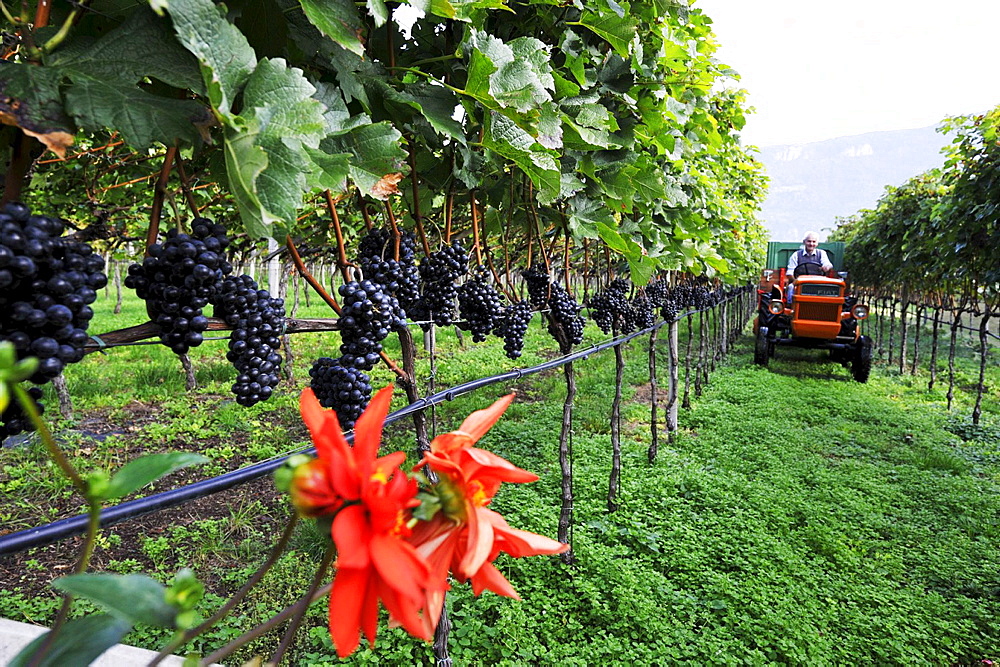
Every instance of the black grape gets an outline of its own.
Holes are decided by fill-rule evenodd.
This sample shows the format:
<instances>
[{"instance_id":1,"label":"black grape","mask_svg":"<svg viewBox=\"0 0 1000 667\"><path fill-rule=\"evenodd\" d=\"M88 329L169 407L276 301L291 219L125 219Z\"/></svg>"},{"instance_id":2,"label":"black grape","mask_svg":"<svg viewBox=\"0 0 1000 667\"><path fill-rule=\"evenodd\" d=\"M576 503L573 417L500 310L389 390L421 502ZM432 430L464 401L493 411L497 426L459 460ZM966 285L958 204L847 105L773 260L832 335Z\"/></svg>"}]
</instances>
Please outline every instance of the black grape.
<instances>
[{"instance_id":1,"label":"black grape","mask_svg":"<svg viewBox=\"0 0 1000 667\"><path fill-rule=\"evenodd\" d=\"M232 390L239 405L250 406L269 398L280 379L281 356L278 352L280 345L280 336L285 324L284 300L272 297L266 290L259 289L256 283L250 276L242 275L223 280L213 301L215 316L223 319L233 330L230 337L227 358L236 368L238 374Z\"/></svg>"},{"instance_id":2,"label":"black grape","mask_svg":"<svg viewBox=\"0 0 1000 667\"><path fill-rule=\"evenodd\" d=\"M369 376L361 370L353 366L344 364L342 359L334 359L325 356L315 361L309 372L311 379L310 385L320 404L324 407L335 409L341 428L346 431L352 429L370 400L372 389Z\"/></svg>"},{"instance_id":3,"label":"black grape","mask_svg":"<svg viewBox=\"0 0 1000 667\"><path fill-rule=\"evenodd\" d=\"M452 241L451 245L446 245L423 260L419 266L419 272L421 280L421 295L426 317L439 326L446 326L451 324L453 320L457 290L456 281L468 271L468 254L458 241Z\"/></svg>"},{"instance_id":4,"label":"black grape","mask_svg":"<svg viewBox=\"0 0 1000 667\"><path fill-rule=\"evenodd\" d=\"M495 327L503 312L503 307L501 297L494 287L487 280L485 274L480 268L473 277L466 281L458 290L459 314L464 323L459 325L461 329L470 330L474 342L483 342Z\"/></svg>"},{"instance_id":5,"label":"black grape","mask_svg":"<svg viewBox=\"0 0 1000 667\"><path fill-rule=\"evenodd\" d=\"M90 306L96 299L96 291L107 284L103 259L86 244L62 238L66 225L57 218L33 214L25 204L11 202L0 208L0 341L10 341L15 347L18 359L35 356L39 361L37 370L29 380L36 384L44 384L61 373L67 364L81 361L89 337L86 331L94 314ZM13 401L0 419L0 433L2 437L31 428L18 406ZM41 391L33 388L29 391L36 400L41 397Z\"/></svg>"},{"instance_id":6,"label":"black grape","mask_svg":"<svg viewBox=\"0 0 1000 667\"><path fill-rule=\"evenodd\" d=\"M379 359L379 353L382 349L381 341L385 339L393 328L404 325L399 316L399 305L396 299L385 294L379 286L369 280L365 280L360 283L353 281L346 283L338 289L342 298L339 324L342 341L341 350L343 364L362 370L371 370Z\"/></svg>"},{"instance_id":7,"label":"black grape","mask_svg":"<svg viewBox=\"0 0 1000 667\"><path fill-rule=\"evenodd\" d=\"M520 301L506 307L498 319L494 334L504 338L504 348L506 356L511 359L516 359L520 357L523 349L524 339L528 326L533 314L530 304L524 301Z\"/></svg>"},{"instance_id":8,"label":"black grape","mask_svg":"<svg viewBox=\"0 0 1000 667\"><path fill-rule=\"evenodd\" d=\"M149 255L142 262L130 265L125 286L135 289L138 296L146 301L147 312L150 318L160 329L160 340L178 354L185 354L190 348L201 344L208 320L202 316L202 310L216 295L223 278L233 270L223 251L229 244L224 227L204 218L196 218L193 222L191 235L180 233L175 229L170 230L165 241L149 247Z\"/></svg>"}]
</instances>

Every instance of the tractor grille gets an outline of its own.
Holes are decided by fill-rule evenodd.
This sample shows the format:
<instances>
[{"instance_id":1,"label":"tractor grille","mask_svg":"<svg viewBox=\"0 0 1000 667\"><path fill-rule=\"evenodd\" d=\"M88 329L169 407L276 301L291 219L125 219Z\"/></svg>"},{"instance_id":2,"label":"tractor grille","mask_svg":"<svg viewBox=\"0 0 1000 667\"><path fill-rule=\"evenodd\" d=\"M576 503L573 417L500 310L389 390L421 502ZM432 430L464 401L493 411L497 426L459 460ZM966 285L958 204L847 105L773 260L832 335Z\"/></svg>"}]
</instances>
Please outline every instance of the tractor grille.
<instances>
[{"instance_id":1,"label":"tractor grille","mask_svg":"<svg viewBox=\"0 0 1000 667\"><path fill-rule=\"evenodd\" d=\"M835 303L830 304L824 303L813 303L805 302L798 304L798 310L797 319L830 322L839 322L841 313L841 303Z\"/></svg>"}]
</instances>

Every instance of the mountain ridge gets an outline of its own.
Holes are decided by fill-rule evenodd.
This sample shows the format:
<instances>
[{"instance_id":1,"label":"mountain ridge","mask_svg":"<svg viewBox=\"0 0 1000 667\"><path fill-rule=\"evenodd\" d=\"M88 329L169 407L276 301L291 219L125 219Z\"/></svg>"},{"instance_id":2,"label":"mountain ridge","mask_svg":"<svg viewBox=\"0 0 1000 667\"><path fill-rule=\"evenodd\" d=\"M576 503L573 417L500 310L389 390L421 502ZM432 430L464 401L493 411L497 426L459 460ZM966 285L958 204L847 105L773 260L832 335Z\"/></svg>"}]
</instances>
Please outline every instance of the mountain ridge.
<instances>
[{"instance_id":1,"label":"mountain ridge","mask_svg":"<svg viewBox=\"0 0 1000 667\"><path fill-rule=\"evenodd\" d=\"M836 226L836 218L852 215L863 208L873 208L888 185L898 186L910 178L933 168L942 166L944 161L941 151L950 141L950 137L937 132L936 125L914 129L881 131L798 144L783 144L760 147L758 156L771 180L767 197L762 207L761 218L773 240L790 241L798 240L808 231L818 231L821 237Z\"/></svg>"}]
</instances>

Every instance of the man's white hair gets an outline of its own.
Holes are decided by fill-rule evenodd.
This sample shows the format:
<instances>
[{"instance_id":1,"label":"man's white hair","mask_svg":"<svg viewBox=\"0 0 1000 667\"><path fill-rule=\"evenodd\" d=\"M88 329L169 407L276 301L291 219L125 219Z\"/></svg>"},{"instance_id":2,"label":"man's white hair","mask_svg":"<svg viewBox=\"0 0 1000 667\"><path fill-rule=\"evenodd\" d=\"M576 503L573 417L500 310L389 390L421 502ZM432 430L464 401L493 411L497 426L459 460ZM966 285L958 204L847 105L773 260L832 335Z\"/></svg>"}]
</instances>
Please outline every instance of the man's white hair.
<instances>
[{"instance_id":1,"label":"man's white hair","mask_svg":"<svg viewBox=\"0 0 1000 667\"><path fill-rule=\"evenodd\" d=\"M811 237L815 237L818 242L818 235L816 232L810 231L805 234L803 238L803 242Z\"/></svg>"}]
</instances>

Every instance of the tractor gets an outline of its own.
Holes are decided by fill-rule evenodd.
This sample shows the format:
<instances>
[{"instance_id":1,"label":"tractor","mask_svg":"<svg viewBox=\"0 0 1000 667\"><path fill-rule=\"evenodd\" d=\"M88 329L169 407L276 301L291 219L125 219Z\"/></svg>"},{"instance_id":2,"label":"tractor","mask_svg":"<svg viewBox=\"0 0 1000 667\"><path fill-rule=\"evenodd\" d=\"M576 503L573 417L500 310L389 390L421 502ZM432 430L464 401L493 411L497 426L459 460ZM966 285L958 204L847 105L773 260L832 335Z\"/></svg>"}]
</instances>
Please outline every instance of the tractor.
<instances>
[{"instance_id":1,"label":"tractor","mask_svg":"<svg viewBox=\"0 0 1000 667\"><path fill-rule=\"evenodd\" d=\"M777 347L782 346L829 350L831 359L849 368L854 379L863 383L867 381L871 371L873 342L870 337L861 334L859 323L868 317L869 309L848 292L847 272L842 269L844 243L830 243L822 245L834 267L827 275L818 264L801 264L796 268L795 275L785 275L788 259L800 246L794 243L769 242L767 268L763 269L758 289L758 314L754 321L754 363L767 366Z\"/></svg>"}]
</instances>

